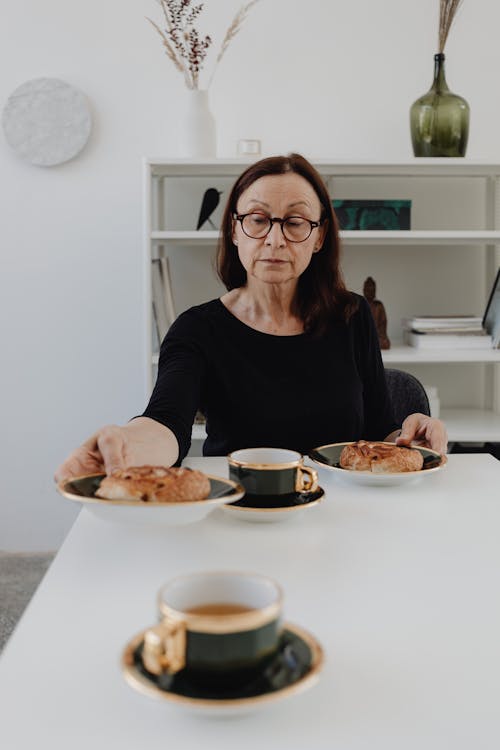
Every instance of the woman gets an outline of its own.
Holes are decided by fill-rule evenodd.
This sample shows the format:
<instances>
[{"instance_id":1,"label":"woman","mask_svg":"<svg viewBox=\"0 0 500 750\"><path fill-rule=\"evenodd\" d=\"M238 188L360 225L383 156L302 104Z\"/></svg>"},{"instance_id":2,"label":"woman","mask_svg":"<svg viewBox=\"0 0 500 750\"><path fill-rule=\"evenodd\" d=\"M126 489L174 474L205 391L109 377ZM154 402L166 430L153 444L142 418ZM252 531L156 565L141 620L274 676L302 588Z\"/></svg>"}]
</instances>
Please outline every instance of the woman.
<instances>
[{"instance_id":1,"label":"woman","mask_svg":"<svg viewBox=\"0 0 500 750\"><path fill-rule=\"evenodd\" d=\"M339 232L326 186L313 166L299 154L266 158L247 168L233 186L225 209L218 252L218 274L228 290L221 298L189 309L174 322L161 346L158 379L146 411L123 426L104 426L73 452L56 473L56 479L143 464L171 465L182 461L189 449L192 424L198 408L206 415L208 436L204 446L204 455L224 455L238 448L261 446L293 448L303 453L320 444L361 439L385 440L407 445L415 440L445 454L448 441L443 423L422 414L411 414L402 425L395 424L387 391L375 326L366 299L346 290L339 266Z\"/></svg>"}]
</instances>

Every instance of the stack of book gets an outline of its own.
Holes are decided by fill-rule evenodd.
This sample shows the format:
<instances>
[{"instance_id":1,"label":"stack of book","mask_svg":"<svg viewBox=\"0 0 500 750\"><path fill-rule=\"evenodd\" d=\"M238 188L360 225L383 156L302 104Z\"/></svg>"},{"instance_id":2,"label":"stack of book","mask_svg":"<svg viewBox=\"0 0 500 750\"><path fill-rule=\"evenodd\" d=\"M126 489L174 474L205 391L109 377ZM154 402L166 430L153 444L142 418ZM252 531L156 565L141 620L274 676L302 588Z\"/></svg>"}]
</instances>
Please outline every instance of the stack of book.
<instances>
[{"instance_id":1,"label":"stack of book","mask_svg":"<svg viewBox=\"0 0 500 750\"><path fill-rule=\"evenodd\" d=\"M153 352L157 352L169 328L176 318L168 260L165 256L153 259L151 271L152 302L154 326L153 331Z\"/></svg>"},{"instance_id":2,"label":"stack of book","mask_svg":"<svg viewBox=\"0 0 500 750\"><path fill-rule=\"evenodd\" d=\"M483 326L483 319L478 317L460 315L456 316L421 316L403 319L404 338L406 343L416 348L429 348L486 349L493 347L492 337Z\"/></svg>"}]
</instances>

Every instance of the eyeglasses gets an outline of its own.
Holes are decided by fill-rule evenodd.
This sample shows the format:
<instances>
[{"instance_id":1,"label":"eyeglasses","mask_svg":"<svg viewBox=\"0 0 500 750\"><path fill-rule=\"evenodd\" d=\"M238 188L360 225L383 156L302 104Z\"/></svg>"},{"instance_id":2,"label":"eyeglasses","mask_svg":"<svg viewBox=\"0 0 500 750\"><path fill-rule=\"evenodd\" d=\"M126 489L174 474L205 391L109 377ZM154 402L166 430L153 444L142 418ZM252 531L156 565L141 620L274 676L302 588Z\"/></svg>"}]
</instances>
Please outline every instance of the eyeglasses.
<instances>
[{"instance_id":1,"label":"eyeglasses","mask_svg":"<svg viewBox=\"0 0 500 750\"><path fill-rule=\"evenodd\" d=\"M303 242L308 239L314 229L321 225L321 221L311 221L299 216L291 216L284 219L280 218L272 218L262 213L254 212L246 214L233 214L233 218L240 222L243 232L249 237L255 239L261 239L267 236L271 231L274 223L279 223L284 237L287 241L298 243Z\"/></svg>"}]
</instances>

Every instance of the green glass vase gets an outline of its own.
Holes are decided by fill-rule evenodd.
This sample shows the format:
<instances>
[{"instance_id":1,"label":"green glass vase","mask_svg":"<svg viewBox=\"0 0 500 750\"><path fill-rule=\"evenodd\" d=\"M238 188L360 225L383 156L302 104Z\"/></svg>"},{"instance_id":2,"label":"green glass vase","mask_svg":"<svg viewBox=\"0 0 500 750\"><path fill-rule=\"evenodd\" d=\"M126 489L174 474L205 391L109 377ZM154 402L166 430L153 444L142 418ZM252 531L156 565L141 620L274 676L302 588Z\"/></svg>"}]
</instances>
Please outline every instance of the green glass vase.
<instances>
[{"instance_id":1,"label":"green glass vase","mask_svg":"<svg viewBox=\"0 0 500 750\"><path fill-rule=\"evenodd\" d=\"M469 106L466 100L450 91L445 78L445 56L442 52L434 56L434 79L430 90L424 95L415 101L410 110L410 121L411 135L414 155L418 157L464 157L466 151L469 129Z\"/></svg>"}]
</instances>

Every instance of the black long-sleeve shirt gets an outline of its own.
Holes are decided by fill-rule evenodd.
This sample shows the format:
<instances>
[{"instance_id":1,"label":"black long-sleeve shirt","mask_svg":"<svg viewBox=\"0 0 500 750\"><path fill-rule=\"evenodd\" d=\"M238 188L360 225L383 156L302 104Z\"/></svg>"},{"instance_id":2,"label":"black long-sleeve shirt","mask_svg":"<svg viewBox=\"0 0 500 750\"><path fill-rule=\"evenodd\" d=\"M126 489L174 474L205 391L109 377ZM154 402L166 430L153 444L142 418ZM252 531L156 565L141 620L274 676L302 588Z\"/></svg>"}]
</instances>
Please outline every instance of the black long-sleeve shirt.
<instances>
[{"instance_id":1,"label":"black long-sleeve shirt","mask_svg":"<svg viewBox=\"0 0 500 750\"><path fill-rule=\"evenodd\" d=\"M381 440L400 426L395 423L387 390L376 330L369 307L364 298L358 297L359 307L348 322L332 321L326 334L319 338L307 333L290 336L277 336L256 331L239 320L217 299L191 308L179 316L168 332L161 346L158 376L149 404L143 414L169 427L179 442L179 461L184 458L190 447L192 425L198 408L206 415L207 438L203 448L204 455L223 455L243 447L284 447L306 453L314 447L329 443L362 439Z\"/></svg>"}]
</instances>

